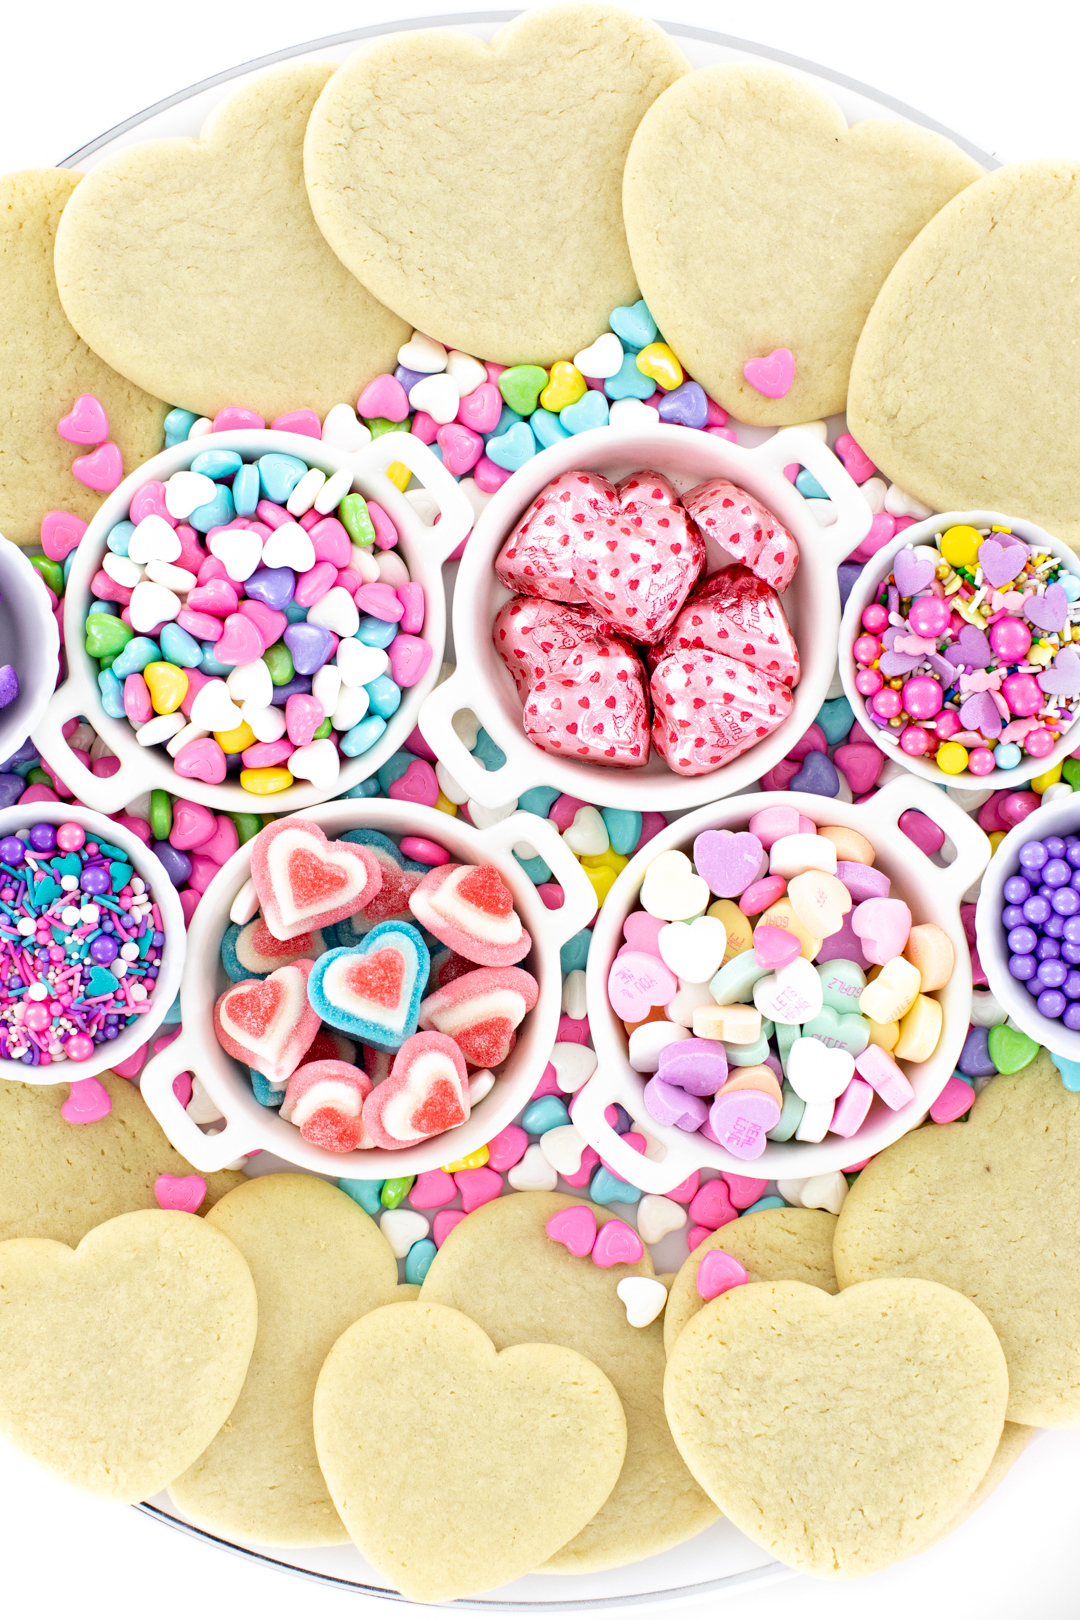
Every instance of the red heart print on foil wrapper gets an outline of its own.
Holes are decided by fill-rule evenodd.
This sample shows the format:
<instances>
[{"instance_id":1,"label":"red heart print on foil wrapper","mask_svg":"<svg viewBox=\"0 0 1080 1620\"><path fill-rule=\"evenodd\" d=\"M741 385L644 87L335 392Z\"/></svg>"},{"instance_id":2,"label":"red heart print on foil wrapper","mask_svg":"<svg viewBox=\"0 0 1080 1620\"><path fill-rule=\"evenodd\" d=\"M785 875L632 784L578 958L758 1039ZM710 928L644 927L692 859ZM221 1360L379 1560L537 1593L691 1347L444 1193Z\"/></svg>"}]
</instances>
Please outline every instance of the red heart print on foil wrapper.
<instances>
[{"instance_id":1,"label":"red heart print on foil wrapper","mask_svg":"<svg viewBox=\"0 0 1080 1620\"><path fill-rule=\"evenodd\" d=\"M799 560L798 544L780 522L754 497L724 478L715 478L702 483L682 497L683 506L708 540L727 551L735 560L748 566L755 575L780 593L786 590L794 576Z\"/></svg>"},{"instance_id":2,"label":"red heart print on foil wrapper","mask_svg":"<svg viewBox=\"0 0 1080 1620\"><path fill-rule=\"evenodd\" d=\"M515 682L523 703L533 683L560 669L565 661L594 638L601 629L602 619L590 607L565 604L537 596L513 596L499 609L493 628L493 639L496 650Z\"/></svg>"},{"instance_id":3,"label":"red heart print on foil wrapper","mask_svg":"<svg viewBox=\"0 0 1080 1620\"><path fill-rule=\"evenodd\" d=\"M314 962L303 960L276 970L265 979L242 980L219 997L214 1010L214 1029L219 1043L227 1053L265 1076L273 1085L284 1086L317 1035L321 1018L308 1002L307 984Z\"/></svg>"},{"instance_id":4,"label":"red heart print on foil wrapper","mask_svg":"<svg viewBox=\"0 0 1080 1620\"><path fill-rule=\"evenodd\" d=\"M767 677L749 665L695 649L665 658L652 674L651 689L654 711L652 742L671 770L680 775L693 776L708 773L742 754L782 724L791 712L793 701L790 688Z\"/></svg>"},{"instance_id":5,"label":"red heart print on foil wrapper","mask_svg":"<svg viewBox=\"0 0 1080 1620\"><path fill-rule=\"evenodd\" d=\"M584 530L612 516L617 500L615 488L603 475L571 470L555 480L542 491L525 514L495 561L496 573L501 582L513 591L567 603L584 602L584 594L574 580L574 550Z\"/></svg>"},{"instance_id":6,"label":"red heart print on foil wrapper","mask_svg":"<svg viewBox=\"0 0 1080 1620\"><path fill-rule=\"evenodd\" d=\"M523 724L527 737L540 749L568 757L634 769L647 763L649 751L649 707L641 662L625 642L613 637L599 636L583 644L558 670L533 684L524 703Z\"/></svg>"},{"instance_id":7,"label":"red heart print on foil wrapper","mask_svg":"<svg viewBox=\"0 0 1080 1620\"><path fill-rule=\"evenodd\" d=\"M656 661L667 654L698 648L743 661L794 688L801 675L798 649L777 593L743 564L737 564L716 572L698 585L678 615L657 653Z\"/></svg>"},{"instance_id":8,"label":"red heart print on foil wrapper","mask_svg":"<svg viewBox=\"0 0 1080 1620\"><path fill-rule=\"evenodd\" d=\"M383 884L382 869L366 846L338 841L330 842L317 824L297 817L275 822L258 834L252 845L251 872L266 924L277 939L285 940L344 919L372 900Z\"/></svg>"},{"instance_id":9,"label":"red heart print on foil wrapper","mask_svg":"<svg viewBox=\"0 0 1080 1620\"><path fill-rule=\"evenodd\" d=\"M617 488L613 511L607 521L585 527L574 550L574 578L587 602L601 615L610 630L648 645L663 640L705 564L703 542L668 479L647 469L623 480Z\"/></svg>"},{"instance_id":10,"label":"red heart print on foil wrapper","mask_svg":"<svg viewBox=\"0 0 1080 1620\"><path fill-rule=\"evenodd\" d=\"M434 1031L413 1034L400 1048L387 1078L377 1085L363 1106L364 1125L375 1146L391 1149L406 1148L459 1125L469 1118L467 1070L463 1056L453 1039Z\"/></svg>"}]
</instances>

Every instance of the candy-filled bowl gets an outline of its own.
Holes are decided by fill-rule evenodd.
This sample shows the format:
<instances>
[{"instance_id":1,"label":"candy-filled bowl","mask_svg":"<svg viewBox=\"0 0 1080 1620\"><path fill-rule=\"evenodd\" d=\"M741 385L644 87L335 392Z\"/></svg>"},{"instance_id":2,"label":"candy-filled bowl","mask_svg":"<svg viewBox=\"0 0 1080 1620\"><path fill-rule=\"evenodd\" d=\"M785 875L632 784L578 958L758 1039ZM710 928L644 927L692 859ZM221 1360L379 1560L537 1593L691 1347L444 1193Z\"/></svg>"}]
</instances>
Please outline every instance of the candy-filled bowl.
<instances>
[{"instance_id":1,"label":"candy-filled bowl","mask_svg":"<svg viewBox=\"0 0 1080 1620\"><path fill-rule=\"evenodd\" d=\"M183 913L178 895L160 860L142 840L110 819L82 806L42 802L0 810L0 847L20 832L69 825L83 830L83 842L69 835L20 840L40 875L33 876L33 891L16 882L10 849L0 851L5 867L0 888L14 898L0 903L0 947L4 954L5 1011L22 1001L25 1009L60 1006L56 997L40 993L51 982L66 999L52 1026L82 1033L100 1023L105 1033L112 1022L117 1031L92 1046L86 1056L65 1055L45 1063L0 1057L0 1078L34 1084L77 1083L131 1057L158 1030L175 1000L185 960L186 939ZM155 948L151 940L159 937L152 912L145 921L150 937L134 966L117 979L111 966L125 961L125 945L143 933L143 918L121 920L124 910L109 882L118 853L125 884L136 876L144 886L137 899L157 907L163 941ZM123 998L134 1005L122 1020L103 1018L110 977L119 984L129 977L142 985L137 1014L130 991ZM83 881L90 844L104 846L98 853L109 862L109 880ZM53 913L47 928L39 927L33 956L19 921L32 911L40 919ZM72 893L78 898L82 916L64 915ZM139 963L155 963L152 989ZM5 1020L4 1041L9 1042L12 1026ZM100 934L110 943L94 950ZM115 944L118 930L122 928L124 945ZM42 1041L50 1023L43 1017ZM79 880L64 886L63 877ZM24 972L30 964L34 978Z\"/></svg>"},{"instance_id":2,"label":"candy-filled bowl","mask_svg":"<svg viewBox=\"0 0 1080 1620\"><path fill-rule=\"evenodd\" d=\"M634 855L614 884L595 928L587 969L588 1014L599 1066L572 1106L572 1121L614 1173L644 1191L664 1193L703 1167L766 1179L803 1179L829 1173L863 1162L919 1123L947 1084L968 1032L971 1001L970 960L959 916L959 898L988 862L990 841L945 795L912 776L899 777L863 805L798 793L746 794L701 807L672 824ZM874 1083L874 1097L858 1128L848 1135L824 1134L818 1140L768 1140L756 1157L740 1157L701 1134L656 1121L644 1096L649 1074L631 1067L626 1029L609 1000L609 973L624 942L624 923L638 906L643 880L656 858L677 850L691 858L698 835L713 831L745 832L752 816L780 806L822 827L850 829L872 845L875 870L890 881L890 897L906 903L913 924L936 924L951 944L954 962L947 983L931 992L941 1008L940 1033L929 1057L903 1063L908 1101L890 1108ZM899 816L913 808L935 821L953 842L957 855L946 869L932 862L898 827ZM622 1105L664 1149L663 1157L639 1155L605 1120L605 1110L612 1104ZM763 1063L761 1056L727 1055L736 1064ZM826 1046L843 1043L823 1034Z\"/></svg>"},{"instance_id":3,"label":"candy-filled bowl","mask_svg":"<svg viewBox=\"0 0 1080 1620\"><path fill-rule=\"evenodd\" d=\"M56 681L59 644L58 627L45 583L25 552L0 535L0 666L12 665L18 682L18 694L12 697L0 680L0 762L5 761L20 748L43 715Z\"/></svg>"},{"instance_id":4,"label":"candy-filled bowl","mask_svg":"<svg viewBox=\"0 0 1080 1620\"><path fill-rule=\"evenodd\" d=\"M255 1149L266 1149L300 1168L335 1177L377 1179L418 1174L464 1157L486 1144L524 1107L548 1064L560 1017L562 988L559 951L566 940L588 924L596 909L595 893L580 865L549 822L522 811L481 832L437 811L394 801L346 800L310 811L303 819L315 823L331 842L361 827L395 840L409 837L432 841L449 853L451 862L496 866L513 898L514 908L533 943L527 956L515 964L532 975L539 989L535 1004L519 1024L512 1052L495 1070L495 1085L473 1106L465 1122L416 1145L394 1150L376 1147L345 1152L331 1151L306 1140L297 1126L257 1100L247 1068L226 1053L214 1035L214 1004L231 983L221 961L222 941L241 890L250 893L252 844L243 845L217 874L196 911L189 932L188 968L180 988L182 1027L178 1040L145 1067L142 1093L172 1142L199 1170L214 1170ZM194 1074L228 1123L218 1136L203 1134L173 1092L173 1079L183 1070ZM560 908L550 911L512 854L514 844L532 844L549 866L565 897ZM355 1063L364 1063L358 1039Z\"/></svg>"},{"instance_id":5,"label":"candy-filled bowl","mask_svg":"<svg viewBox=\"0 0 1080 1620\"><path fill-rule=\"evenodd\" d=\"M802 429L786 429L751 450L707 433L664 424L639 428L606 427L577 434L539 453L509 478L480 514L458 574L453 619L457 669L424 703L419 724L454 779L472 798L487 806L503 805L535 785L547 784L584 800L620 808L681 810L744 788L781 760L817 714L833 676L839 620L836 568L868 532L873 514L847 472L822 442ZM680 775L670 769L653 744L642 768L624 768L579 761L536 746L524 732L522 699L492 640L495 617L512 593L496 577L495 561L528 507L551 482L577 469L616 481L643 469L664 475L679 496L712 479L727 479L759 501L793 536L799 547L799 565L781 598L800 656L801 674L787 718L752 747L705 775ZM451 722L459 710L471 709L507 760L498 770L486 771L456 735ZM836 521L824 529L783 472L791 463L806 465L834 503ZM733 559L706 536L704 577Z\"/></svg>"},{"instance_id":6,"label":"candy-filled bowl","mask_svg":"<svg viewBox=\"0 0 1080 1620\"><path fill-rule=\"evenodd\" d=\"M354 455L308 436L267 430L239 429L187 440L162 452L130 475L106 498L79 544L66 589L64 631L70 676L55 694L33 735L38 748L83 801L106 813L114 813L149 788L160 788L181 796L192 797L219 810L236 812L267 811L286 813L325 801L328 797L345 792L372 774L405 740L416 724L420 706L439 676L445 639L446 609L441 565L467 534L474 514L465 496L428 448L412 435L400 433L385 434ZM186 473L198 459L209 453L238 458L255 474L254 462L262 456L288 457L326 475L326 489L337 475L339 498L354 492L379 505L397 531L397 544L410 580L423 590L422 623L415 638L431 647L431 656L419 677L409 686L402 677L397 709L393 709L389 677L377 676L388 685L385 728L363 751L342 759L333 782L319 769L309 781L297 775L275 791L263 784L260 791L248 791L235 774L214 781L214 770L201 770L197 765L185 776L177 767L182 758L173 759L164 747L172 738L164 734L161 740L144 747L126 713L107 713L98 677L98 660L87 651L87 618L94 595L93 583L106 562L116 572L127 558L109 555L115 548L106 544L115 529L128 519L133 499L146 485L160 486L178 473ZM276 673L293 675L289 682L267 679L267 670L257 670L265 625L275 626L265 634L280 634L288 613L276 611L271 604L277 596L242 603L263 616L249 625L233 609L216 607L217 614L232 611L237 622L239 651L231 651L222 666L209 671L233 716L226 724L237 728L237 706L244 698L236 687L236 704L230 700L233 689L224 685L236 663L250 659L244 666L262 678L258 684L284 692L286 686L311 686L311 681L297 680L290 653L287 669ZM153 640L153 634L164 635L170 626L157 626L148 639L140 629L139 637L147 642L149 659L159 656L162 661L146 665L185 689L182 700L176 693L164 699L147 722L167 733L171 718L188 719L193 746L205 739L204 747L215 748L213 716L195 725L188 712L200 697L191 680L179 681L172 664ZM66 722L81 714L88 720L121 763L110 777L95 776L67 745L62 731ZM387 468L396 461L405 465L436 501L440 514L436 525L423 522L415 509L387 475ZM250 588L255 561L235 562L236 574L205 581L227 597L233 578L239 579L247 567L246 586ZM267 565L256 577L269 574L292 581L285 607L291 611L301 576L290 568ZM341 636L355 642L358 666L377 649L357 641L358 631L338 621ZM166 519L156 515L162 501L143 497L149 515L167 538ZM198 657L198 648L210 646L186 632L176 642L190 649L184 656ZM190 571L166 563L166 572L153 576L175 584L181 576L191 579ZM221 482L214 487L227 490L220 499L227 519L233 506L231 492ZM311 577L324 568L333 577L336 568L322 562L313 568L307 559L296 567L310 568ZM379 712L373 699L356 719L368 719ZM207 678L203 669L189 664L180 674ZM341 690L355 680L365 683L362 669L341 682ZM201 610L187 620L197 629L207 614ZM313 586L311 612L321 611L322 603ZM274 725L259 742L272 750ZM333 646L336 637L322 627L319 638ZM193 544L201 554L201 537L188 525ZM149 707L150 689L144 680L141 701ZM284 506L276 506L275 524L284 521ZM119 688L126 703L129 676ZM214 550L216 529L211 527L209 550ZM230 538L243 545L244 529ZM290 634L299 627L290 619L285 631ZM371 688L360 684L360 702ZM372 553L374 559L388 554L376 547ZM161 586L165 599L176 593ZM272 700L265 696L256 700L269 706ZM388 657L380 652L379 660L385 667ZM279 771L278 775L289 779L292 773ZM340 668L336 646L332 655ZM253 508L253 497L243 503ZM297 519L287 519L296 530ZM250 780L259 773L246 772ZM133 539L129 533L122 545ZM368 673L367 682L377 678ZM388 633L397 628L389 623ZM167 522L178 523L174 515Z\"/></svg>"},{"instance_id":7,"label":"candy-filled bowl","mask_svg":"<svg viewBox=\"0 0 1080 1620\"><path fill-rule=\"evenodd\" d=\"M985 510L938 514L909 526L873 556L855 582L846 602L840 631L839 669L845 693L858 721L884 753L908 770L939 786L994 791L1026 783L1059 765L1080 739L1065 728L1057 738L1034 714L1040 712L1039 676L1045 669L1059 616L1066 629L1080 599L1080 559L1070 548L1029 521ZM931 620L925 646L941 645L968 655L960 664L959 709L973 705L964 718L982 726L988 745L952 743L950 736L977 738L980 731L964 731L958 712L942 725L950 704L942 705L942 695L949 690L945 659L936 653L928 665L916 648L880 646L894 657L892 681L901 682L891 703L903 702L909 685L921 685L919 719L936 730L922 752L909 752L900 739L920 728L903 723L904 705L896 725L875 723L871 708L879 694L859 687L873 685L876 672L859 661L859 641L871 642L899 628L890 624L872 635L863 616L881 607L890 612L888 602L879 604L883 584L895 573L898 557L912 547L931 547L951 530L977 531L993 547L993 575L983 577L990 602L1005 599L997 587L1009 584L1010 534L1032 557L1051 558L1070 582L1049 587L1060 596L1029 622L1020 601L1025 592L1010 590L1016 602L990 616L1005 621L1007 632L988 622L989 640L976 625L937 632ZM1052 712L1061 699L1065 710L1080 698L1080 661L1070 648L1044 693ZM1004 742L1014 724L1019 730L1026 724L1039 735L1039 753L1029 753L1023 741ZM1005 705L1013 719L999 713L1007 680L1020 680L1024 688L1015 708ZM1038 651L1044 670L1015 655L1033 631L1035 641L1047 641ZM910 590L928 592L927 558L920 573L912 572ZM1011 746L1016 763L996 764L997 750ZM948 771L937 762L940 742L948 743ZM997 640L1005 632L1020 640ZM989 717L984 725L980 706ZM917 736L914 746L925 747ZM904 563L911 571L918 563Z\"/></svg>"}]
</instances>

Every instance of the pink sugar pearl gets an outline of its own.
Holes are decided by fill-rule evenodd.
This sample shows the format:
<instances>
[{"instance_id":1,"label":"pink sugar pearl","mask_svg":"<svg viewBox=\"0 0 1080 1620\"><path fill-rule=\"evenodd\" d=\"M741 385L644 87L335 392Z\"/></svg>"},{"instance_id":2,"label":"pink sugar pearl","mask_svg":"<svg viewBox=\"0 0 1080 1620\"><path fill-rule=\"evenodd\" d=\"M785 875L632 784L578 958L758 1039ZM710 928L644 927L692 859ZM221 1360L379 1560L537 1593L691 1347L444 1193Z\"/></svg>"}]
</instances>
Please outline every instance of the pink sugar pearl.
<instances>
[{"instance_id":1,"label":"pink sugar pearl","mask_svg":"<svg viewBox=\"0 0 1080 1620\"><path fill-rule=\"evenodd\" d=\"M1044 758L1050 754L1054 747L1054 739L1050 732L1044 727L1040 727L1028 733L1024 740L1024 749L1032 757L1038 759Z\"/></svg>"},{"instance_id":2,"label":"pink sugar pearl","mask_svg":"<svg viewBox=\"0 0 1080 1620\"><path fill-rule=\"evenodd\" d=\"M948 626L950 618L950 610L948 605L943 599L933 596L917 598L911 605L908 618L910 627L916 635L929 638L940 636Z\"/></svg>"},{"instance_id":3,"label":"pink sugar pearl","mask_svg":"<svg viewBox=\"0 0 1080 1620\"><path fill-rule=\"evenodd\" d=\"M970 752L968 762L968 769L973 775L981 777L990 774L995 768L994 754L991 750L983 748L976 748Z\"/></svg>"},{"instance_id":4,"label":"pink sugar pearl","mask_svg":"<svg viewBox=\"0 0 1080 1620\"><path fill-rule=\"evenodd\" d=\"M921 757L930 751L931 741L927 732L921 726L911 725L903 729L900 735L900 746L902 751L911 757Z\"/></svg>"},{"instance_id":5,"label":"pink sugar pearl","mask_svg":"<svg viewBox=\"0 0 1080 1620\"><path fill-rule=\"evenodd\" d=\"M993 651L1004 663L1015 663L1026 657L1032 642L1031 631L1023 621L1014 617L1002 618L989 629L989 641Z\"/></svg>"},{"instance_id":6,"label":"pink sugar pearl","mask_svg":"<svg viewBox=\"0 0 1080 1620\"><path fill-rule=\"evenodd\" d=\"M919 676L906 682L902 689L902 700L904 710L915 719L931 719L942 709L943 697L940 683L931 676Z\"/></svg>"},{"instance_id":7,"label":"pink sugar pearl","mask_svg":"<svg viewBox=\"0 0 1080 1620\"><path fill-rule=\"evenodd\" d=\"M891 687L883 688L874 695L870 706L873 712L881 718L887 720L895 718L900 714L903 706L901 694Z\"/></svg>"},{"instance_id":8,"label":"pink sugar pearl","mask_svg":"<svg viewBox=\"0 0 1080 1620\"><path fill-rule=\"evenodd\" d=\"M84 1034L73 1034L64 1043L64 1050L68 1058L73 1061L84 1061L93 1055L95 1048L92 1038Z\"/></svg>"},{"instance_id":9,"label":"pink sugar pearl","mask_svg":"<svg viewBox=\"0 0 1080 1620\"><path fill-rule=\"evenodd\" d=\"M855 678L855 685L857 690L863 698L871 697L880 692L884 685L884 680L879 670L869 669L860 669Z\"/></svg>"},{"instance_id":10,"label":"pink sugar pearl","mask_svg":"<svg viewBox=\"0 0 1080 1620\"><path fill-rule=\"evenodd\" d=\"M854 658L858 664L865 666L872 664L881 654L881 642L875 635L865 634L856 639L852 649Z\"/></svg>"},{"instance_id":11,"label":"pink sugar pearl","mask_svg":"<svg viewBox=\"0 0 1080 1620\"><path fill-rule=\"evenodd\" d=\"M934 729L939 740L943 741L947 740L959 732L962 728L958 715L954 710L944 710L934 719Z\"/></svg>"},{"instance_id":12,"label":"pink sugar pearl","mask_svg":"<svg viewBox=\"0 0 1080 1620\"><path fill-rule=\"evenodd\" d=\"M1020 717L1028 717L1038 713L1043 704L1043 695L1034 676L1017 673L1006 677L1002 684L1001 692L1012 713Z\"/></svg>"},{"instance_id":13,"label":"pink sugar pearl","mask_svg":"<svg viewBox=\"0 0 1080 1620\"><path fill-rule=\"evenodd\" d=\"M861 618L861 622L863 629L873 634L879 634L887 628L889 622L887 609L881 604L874 603L867 606L863 611Z\"/></svg>"}]
</instances>

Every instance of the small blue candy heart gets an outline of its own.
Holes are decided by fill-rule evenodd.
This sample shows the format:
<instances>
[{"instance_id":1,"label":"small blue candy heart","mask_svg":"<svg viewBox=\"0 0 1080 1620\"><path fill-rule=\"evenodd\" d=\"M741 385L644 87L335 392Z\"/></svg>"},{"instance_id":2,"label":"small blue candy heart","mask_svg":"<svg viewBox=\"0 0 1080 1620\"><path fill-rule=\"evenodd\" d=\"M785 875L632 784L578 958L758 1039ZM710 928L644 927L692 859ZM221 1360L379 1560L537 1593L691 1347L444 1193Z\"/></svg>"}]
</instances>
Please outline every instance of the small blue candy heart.
<instances>
[{"instance_id":1,"label":"small blue candy heart","mask_svg":"<svg viewBox=\"0 0 1080 1620\"><path fill-rule=\"evenodd\" d=\"M560 422L571 435L607 425L609 420L608 405L605 395L598 390L589 389L582 398L573 404L565 407L560 413Z\"/></svg>"},{"instance_id":2,"label":"small blue candy heart","mask_svg":"<svg viewBox=\"0 0 1080 1620\"><path fill-rule=\"evenodd\" d=\"M635 349L644 348L656 339L658 329L644 300L640 300L632 306L621 306L612 311L609 318L610 328L624 344Z\"/></svg>"},{"instance_id":3,"label":"small blue candy heart","mask_svg":"<svg viewBox=\"0 0 1080 1620\"><path fill-rule=\"evenodd\" d=\"M505 434L493 436L487 440L485 452L490 460L505 470L516 471L537 453L537 443L530 427L525 421L514 423Z\"/></svg>"}]
</instances>

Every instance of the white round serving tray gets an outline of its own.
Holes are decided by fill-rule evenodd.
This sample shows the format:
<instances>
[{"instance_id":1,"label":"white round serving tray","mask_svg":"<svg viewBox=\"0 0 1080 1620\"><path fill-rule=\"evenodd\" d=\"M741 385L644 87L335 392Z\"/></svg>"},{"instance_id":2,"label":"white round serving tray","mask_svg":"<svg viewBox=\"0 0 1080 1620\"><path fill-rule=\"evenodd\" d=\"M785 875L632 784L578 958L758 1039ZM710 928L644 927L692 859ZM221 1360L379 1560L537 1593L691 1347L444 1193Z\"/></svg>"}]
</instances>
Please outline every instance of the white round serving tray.
<instances>
[{"instance_id":1,"label":"white round serving tray","mask_svg":"<svg viewBox=\"0 0 1080 1620\"><path fill-rule=\"evenodd\" d=\"M671 1551L620 1569L576 1578L531 1575L504 1589L453 1604L456 1612L489 1616L578 1615L624 1617L629 1613L666 1615L710 1600L715 1604L755 1586L788 1579L792 1573L722 1519L710 1529ZM85 172L125 148L157 136L197 135L206 117L227 95L257 73L280 62L304 58L334 62L345 60L366 39L421 28L455 28L486 40L518 11L475 12L383 22L305 43L246 62L173 95L102 134L67 158L65 165ZM999 162L952 131L901 102L830 69L746 40L682 24L664 24L695 69L722 63L762 62L791 69L833 97L851 124L873 117L899 118L946 135L988 169ZM180 1532L272 1568L367 1598L410 1607L399 1594L389 1589L350 1545L325 1548L281 1549L217 1537L187 1522L164 1492L139 1509ZM733 423L740 444L751 449L773 436L773 430ZM284 1167L267 1152L251 1163L250 1174L269 1173ZM844 428L842 416L830 419L830 443ZM457 564L449 564L444 573L451 594ZM445 657L453 660L453 637L449 635Z\"/></svg>"}]
</instances>

